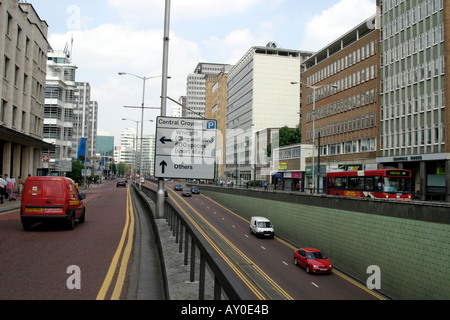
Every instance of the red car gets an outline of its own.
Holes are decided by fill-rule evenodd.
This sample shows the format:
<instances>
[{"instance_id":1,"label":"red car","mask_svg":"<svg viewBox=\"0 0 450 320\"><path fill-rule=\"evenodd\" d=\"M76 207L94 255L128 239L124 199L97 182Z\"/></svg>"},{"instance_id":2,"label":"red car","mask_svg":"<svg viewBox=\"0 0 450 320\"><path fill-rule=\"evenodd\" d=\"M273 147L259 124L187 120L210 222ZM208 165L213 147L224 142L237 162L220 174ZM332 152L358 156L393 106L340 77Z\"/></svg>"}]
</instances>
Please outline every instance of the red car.
<instances>
[{"instance_id":1,"label":"red car","mask_svg":"<svg viewBox=\"0 0 450 320\"><path fill-rule=\"evenodd\" d=\"M328 259L328 257L323 255L323 254L320 250L313 248L300 248L294 252L294 264L306 269L306 273L330 273L332 270L332 265Z\"/></svg>"}]
</instances>

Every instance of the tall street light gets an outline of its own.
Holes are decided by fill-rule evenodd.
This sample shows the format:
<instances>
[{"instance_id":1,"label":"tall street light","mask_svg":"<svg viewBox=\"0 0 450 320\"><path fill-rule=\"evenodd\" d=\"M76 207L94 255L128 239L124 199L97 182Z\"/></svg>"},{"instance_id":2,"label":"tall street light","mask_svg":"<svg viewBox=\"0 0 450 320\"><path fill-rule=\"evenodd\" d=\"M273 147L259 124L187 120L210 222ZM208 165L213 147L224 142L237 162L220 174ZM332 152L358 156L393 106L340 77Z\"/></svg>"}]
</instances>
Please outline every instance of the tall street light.
<instances>
[{"instance_id":1,"label":"tall street light","mask_svg":"<svg viewBox=\"0 0 450 320\"><path fill-rule=\"evenodd\" d=\"M123 75L130 75L140 79L143 81L142 99L141 110L141 139L143 136L143 125L144 119L145 99L145 95L146 81L152 79L156 78L160 78L163 76L160 76L144 77L129 73L123 72L119 72L118 74L122 76ZM142 159L143 145L141 141L140 150L139 161L139 165L140 171L142 168ZM141 179L139 179L139 188L141 191Z\"/></svg>"},{"instance_id":2,"label":"tall street light","mask_svg":"<svg viewBox=\"0 0 450 320\"><path fill-rule=\"evenodd\" d=\"M306 84L302 82L291 82L291 84L297 84L304 85L312 89L313 89L313 112L312 116L313 120L313 133L312 131L313 139L313 143L312 164L312 177L313 193L315 193L316 183L315 178L316 180L315 173L315 117L316 109L315 111L316 99L316 90L321 88L324 87L328 87L336 89L338 88L338 86L334 84L329 84L318 86L313 86ZM318 177L320 177L320 168L318 168ZM319 183L318 186L316 187L319 187ZM317 151L320 152L320 150Z\"/></svg>"},{"instance_id":3,"label":"tall street light","mask_svg":"<svg viewBox=\"0 0 450 320\"><path fill-rule=\"evenodd\" d=\"M134 175L134 180L136 184L136 178L137 168L136 157L138 150L137 151L138 135L138 124L142 121L131 120L133 119L122 118L123 121L131 121L136 123L136 136L134 149L135 155L133 165L135 169L134 170L136 171ZM141 146L143 142L143 137L141 135ZM144 120L144 121L153 122L153 120Z\"/></svg>"}]
</instances>

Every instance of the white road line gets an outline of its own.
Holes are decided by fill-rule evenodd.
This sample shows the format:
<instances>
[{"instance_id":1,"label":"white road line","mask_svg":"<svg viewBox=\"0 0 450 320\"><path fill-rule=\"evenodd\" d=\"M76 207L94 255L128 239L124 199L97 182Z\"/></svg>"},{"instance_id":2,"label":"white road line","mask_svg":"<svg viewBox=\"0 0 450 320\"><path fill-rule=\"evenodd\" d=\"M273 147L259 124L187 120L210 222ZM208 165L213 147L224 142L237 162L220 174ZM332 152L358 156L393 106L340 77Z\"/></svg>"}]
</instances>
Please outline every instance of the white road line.
<instances>
[{"instance_id":1,"label":"white road line","mask_svg":"<svg viewBox=\"0 0 450 320\"><path fill-rule=\"evenodd\" d=\"M319 288L319 286L313 282L311 282L315 287Z\"/></svg>"},{"instance_id":2,"label":"white road line","mask_svg":"<svg viewBox=\"0 0 450 320\"><path fill-rule=\"evenodd\" d=\"M264 250L266 250L266 248L262 246L260 247Z\"/></svg>"},{"instance_id":3,"label":"white road line","mask_svg":"<svg viewBox=\"0 0 450 320\"><path fill-rule=\"evenodd\" d=\"M288 265L289 264L284 261L281 262L286 265L287 267Z\"/></svg>"}]
</instances>

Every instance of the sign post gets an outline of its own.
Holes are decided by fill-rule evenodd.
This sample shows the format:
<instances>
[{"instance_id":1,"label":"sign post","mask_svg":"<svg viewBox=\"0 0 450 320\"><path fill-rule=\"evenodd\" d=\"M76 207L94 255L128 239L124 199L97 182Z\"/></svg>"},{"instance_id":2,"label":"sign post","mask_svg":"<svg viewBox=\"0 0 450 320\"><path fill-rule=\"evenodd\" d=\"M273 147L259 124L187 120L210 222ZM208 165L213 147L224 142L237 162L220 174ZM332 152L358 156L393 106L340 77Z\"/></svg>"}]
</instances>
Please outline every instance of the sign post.
<instances>
[{"instance_id":1,"label":"sign post","mask_svg":"<svg viewBox=\"0 0 450 320\"><path fill-rule=\"evenodd\" d=\"M216 120L194 119L163 117L158 117L156 128L155 175L158 178L204 179L215 179L215 157L217 126Z\"/></svg>"}]
</instances>

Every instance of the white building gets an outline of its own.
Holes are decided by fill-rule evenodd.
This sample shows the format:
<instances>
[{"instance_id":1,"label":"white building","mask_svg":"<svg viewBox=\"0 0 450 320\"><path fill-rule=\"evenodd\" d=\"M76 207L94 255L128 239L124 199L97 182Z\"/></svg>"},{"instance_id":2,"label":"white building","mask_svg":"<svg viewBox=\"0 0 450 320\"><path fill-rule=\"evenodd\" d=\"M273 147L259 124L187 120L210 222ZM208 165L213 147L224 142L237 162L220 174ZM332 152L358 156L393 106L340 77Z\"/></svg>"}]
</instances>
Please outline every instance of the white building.
<instances>
[{"instance_id":1,"label":"white building","mask_svg":"<svg viewBox=\"0 0 450 320\"><path fill-rule=\"evenodd\" d=\"M226 172L227 176L236 178L236 171L240 182L253 179L256 171L253 163L260 163L258 159L253 160L259 153L254 146L255 132L268 128L280 128L286 126L294 128L299 124L301 96L299 83L301 75L301 63L313 53L294 50L278 49L274 43L270 43L265 47L252 47L234 67L228 72L227 91L227 104L226 165Z\"/></svg>"},{"instance_id":2,"label":"white building","mask_svg":"<svg viewBox=\"0 0 450 320\"><path fill-rule=\"evenodd\" d=\"M209 74L218 74L222 72L226 72L230 66L225 64L203 63L199 63L193 73L189 74L187 79L186 102L186 110L185 117L190 118L194 118L205 117L206 111L206 85L205 76Z\"/></svg>"},{"instance_id":3,"label":"white building","mask_svg":"<svg viewBox=\"0 0 450 320\"><path fill-rule=\"evenodd\" d=\"M44 130L44 140L54 145L54 147L46 150L44 150L44 154L51 154L50 168L54 168L55 161L70 161L77 156L77 150L74 146L73 141L73 131L74 111L76 104L75 92L77 88L75 81L77 66L71 63L70 54L67 50L63 51L56 51L50 50L47 54L47 71L45 95Z\"/></svg>"}]
</instances>

